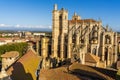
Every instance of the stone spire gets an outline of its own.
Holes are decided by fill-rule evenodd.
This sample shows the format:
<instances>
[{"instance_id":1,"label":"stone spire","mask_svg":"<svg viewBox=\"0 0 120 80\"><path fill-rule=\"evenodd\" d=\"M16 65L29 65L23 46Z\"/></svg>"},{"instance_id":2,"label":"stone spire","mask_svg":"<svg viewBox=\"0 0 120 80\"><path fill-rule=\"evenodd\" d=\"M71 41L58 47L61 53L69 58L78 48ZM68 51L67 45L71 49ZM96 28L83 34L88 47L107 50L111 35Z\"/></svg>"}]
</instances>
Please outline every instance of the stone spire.
<instances>
[{"instance_id":1,"label":"stone spire","mask_svg":"<svg viewBox=\"0 0 120 80\"><path fill-rule=\"evenodd\" d=\"M74 12L74 16L78 15L76 14L78 13Z\"/></svg>"},{"instance_id":2,"label":"stone spire","mask_svg":"<svg viewBox=\"0 0 120 80\"><path fill-rule=\"evenodd\" d=\"M54 5L54 10L57 10L57 4Z\"/></svg>"},{"instance_id":3,"label":"stone spire","mask_svg":"<svg viewBox=\"0 0 120 80\"><path fill-rule=\"evenodd\" d=\"M80 20L81 18L75 11L74 14L72 18L72 20Z\"/></svg>"}]
</instances>

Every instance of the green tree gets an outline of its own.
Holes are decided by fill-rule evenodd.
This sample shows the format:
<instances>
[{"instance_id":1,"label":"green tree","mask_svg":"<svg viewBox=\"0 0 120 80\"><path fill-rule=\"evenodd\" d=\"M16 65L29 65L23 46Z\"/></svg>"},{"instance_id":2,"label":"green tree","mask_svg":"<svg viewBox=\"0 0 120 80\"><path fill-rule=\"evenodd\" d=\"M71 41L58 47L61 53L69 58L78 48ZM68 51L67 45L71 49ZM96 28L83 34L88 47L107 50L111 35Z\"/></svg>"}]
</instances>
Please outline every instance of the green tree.
<instances>
[{"instance_id":1,"label":"green tree","mask_svg":"<svg viewBox=\"0 0 120 80\"><path fill-rule=\"evenodd\" d=\"M26 43L14 43L12 44L8 44L0 46L0 55L4 54L5 52L14 51L18 51L20 53L20 57L24 55L26 53L28 46L28 44ZM0 60L1 60L1 59L0 58Z\"/></svg>"}]
</instances>

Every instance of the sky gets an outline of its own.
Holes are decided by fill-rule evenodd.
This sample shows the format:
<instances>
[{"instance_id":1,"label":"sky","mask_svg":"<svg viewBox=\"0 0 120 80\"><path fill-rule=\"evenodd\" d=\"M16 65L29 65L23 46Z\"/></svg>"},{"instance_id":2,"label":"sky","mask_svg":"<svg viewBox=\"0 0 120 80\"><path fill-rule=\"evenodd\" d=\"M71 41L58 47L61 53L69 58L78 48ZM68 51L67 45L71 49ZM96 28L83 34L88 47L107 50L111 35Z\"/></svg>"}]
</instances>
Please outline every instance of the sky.
<instances>
[{"instance_id":1,"label":"sky","mask_svg":"<svg viewBox=\"0 0 120 80\"><path fill-rule=\"evenodd\" d=\"M58 9L64 8L64 9L68 10L69 19L71 19L75 11L78 15L80 15L82 19L87 19L91 18L97 20L101 19L103 24L103 26L109 25L114 31L120 31L120 0L0 0L0 28L3 27L17 27L28 28L26 27L33 28L47 28L51 29L52 23L52 15L53 5L56 4L58 5Z\"/></svg>"}]
</instances>

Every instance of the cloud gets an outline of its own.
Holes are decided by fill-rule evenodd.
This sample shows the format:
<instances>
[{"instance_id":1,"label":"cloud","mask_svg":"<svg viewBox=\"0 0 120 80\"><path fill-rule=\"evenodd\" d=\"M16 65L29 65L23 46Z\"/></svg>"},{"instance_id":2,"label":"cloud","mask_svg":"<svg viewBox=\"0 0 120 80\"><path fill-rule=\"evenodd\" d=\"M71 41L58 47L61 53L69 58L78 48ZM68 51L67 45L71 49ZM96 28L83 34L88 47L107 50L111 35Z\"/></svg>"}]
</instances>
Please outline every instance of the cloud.
<instances>
[{"instance_id":1,"label":"cloud","mask_svg":"<svg viewBox=\"0 0 120 80\"><path fill-rule=\"evenodd\" d=\"M16 25L14 26L16 27L20 27L20 25L18 24Z\"/></svg>"},{"instance_id":2,"label":"cloud","mask_svg":"<svg viewBox=\"0 0 120 80\"><path fill-rule=\"evenodd\" d=\"M12 27L19 28L38 28L47 29L51 29L51 26L49 25L24 25L18 24L12 25L4 24L0 24L0 27L9 27L14 28Z\"/></svg>"},{"instance_id":3,"label":"cloud","mask_svg":"<svg viewBox=\"0 0 120 80\"><path fill-rule=\"evenodd\" d=\"M0 24L0 26L5 26L5 24Z\"/></svg>"},{"instance_id":4,"label":"cloud","mask_svg":"<svg viewBox=\"0 0 120 80\"><path fill-rule=\"evenodd\" d=\"M53 26L49 26L50 30L52 27Z\"/></svg>"},{"instance_id":5,"label":"cloud","mask_svg":"<svg viewBox=\"0 0 120 80\"><path fill-rule=\"evenodd\" d=\"M12 25L4 24L0 24L0 27L10 27Z\"/></svg>"}]
</instances>

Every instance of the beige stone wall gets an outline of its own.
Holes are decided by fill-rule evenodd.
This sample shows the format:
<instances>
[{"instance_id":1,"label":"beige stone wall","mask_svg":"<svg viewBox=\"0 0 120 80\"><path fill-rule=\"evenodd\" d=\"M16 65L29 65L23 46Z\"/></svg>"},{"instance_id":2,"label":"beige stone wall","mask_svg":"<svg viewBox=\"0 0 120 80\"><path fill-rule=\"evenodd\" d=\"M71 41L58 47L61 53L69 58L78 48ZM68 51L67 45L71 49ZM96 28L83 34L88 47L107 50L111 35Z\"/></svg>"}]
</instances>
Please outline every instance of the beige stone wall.
<instances>
[{"instance_id":1,"label":"beige stone wall","mask_svg":"<svg viewBox=\"0 0 120 80\"><path fill-rule=\"evenodd\" d=\"M5 70L7 68L17 60L14 58L2 58L2 66Z\"/></svg>"}]
</instances>

